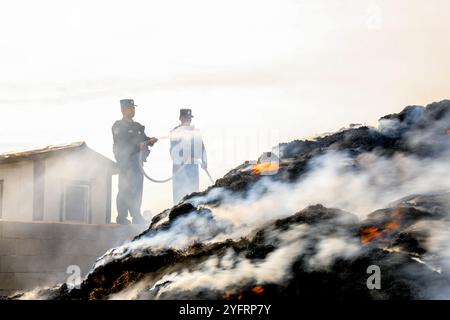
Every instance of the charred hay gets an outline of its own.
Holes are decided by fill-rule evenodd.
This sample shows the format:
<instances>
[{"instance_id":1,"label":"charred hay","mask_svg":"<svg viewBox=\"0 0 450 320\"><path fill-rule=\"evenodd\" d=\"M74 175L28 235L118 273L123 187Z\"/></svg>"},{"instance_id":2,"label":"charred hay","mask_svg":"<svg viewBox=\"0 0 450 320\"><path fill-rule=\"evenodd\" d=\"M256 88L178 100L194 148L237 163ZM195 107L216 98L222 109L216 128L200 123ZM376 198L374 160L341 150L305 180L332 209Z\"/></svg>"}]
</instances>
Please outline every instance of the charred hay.
<instances>
[{"instance_id":1,"label":"charred hay","mask_svg":"<svg viewBox=\"0 0 450 320\"><path fill-rule=\"evenodd\" d=\"M80 288L69 290L66 285L44 291L42 295L52 299L106 299L117 293L141 283L146 284L138 295L137 299L226 299L249 300L285 298L349 300L376 299L419 299L429 297L431 292L445 292L450 286L448 270L440 268L443 261L427 251L427 243L430 239L430 230L437 228L449 229L450 193L446 190L432 194L411 195L392 203L387 207L370 213L362 222L354 214L335 208L328 208L319 204L305 208L285 218L271 221L243 238L210 243L194 243L183 249L146 247L128 251L122 255L97 266L84 280ZM224 190L243 197L262 178L289 184L299 180L308 172L311 159L331 151L344 151L355 160L353 164L355 171L359 168L357 157L370 151L386 158L401 153L425 158L449 151L450 101L446 100L425 107L411 105L399 113L386 116L380 119L380 127L376 129L365 126L355 126L311 140L298 140L280 145L280 166L277 175L262 177L251 170L252 163L245 163L232 170L206 191L186 196L181 203L155 216L147 230L135 238L133 242L140 241L171 229L179 220L191 215L204 218L214 226L215 219L210 209L220 204L220 196L196 205L192 199L207 195L212 190ZM250 278L220 289L202 285L192 290L169 290L176 280L165 280L164 275L184 270L195 272L202 263L212 258L223 258L230 251L254 265L262 263L285 245L283 237L299 226L305 227L305 233L299 235L302 246L287 269L287 276L281 281L260 281ZM346 246L354 248L355 254L336 255L326 265L312 265L316 258L324 252L323 243L336 238L344 239ZM367 268L372 265L378 266L383 274L381 290L367 290ZM114 256L110 251L103 258Z\"/></svg>"}]
</instances>

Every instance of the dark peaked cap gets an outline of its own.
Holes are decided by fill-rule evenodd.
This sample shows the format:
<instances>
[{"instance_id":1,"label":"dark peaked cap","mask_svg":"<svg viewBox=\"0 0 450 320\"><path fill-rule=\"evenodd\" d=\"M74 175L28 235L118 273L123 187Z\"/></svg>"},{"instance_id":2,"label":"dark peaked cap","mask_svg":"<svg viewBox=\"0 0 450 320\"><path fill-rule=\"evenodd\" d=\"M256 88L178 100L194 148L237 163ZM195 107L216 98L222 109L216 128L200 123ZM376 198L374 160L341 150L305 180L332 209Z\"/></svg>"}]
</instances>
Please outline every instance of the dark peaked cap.
<instances>
[{"instance_id":1,"label":"dark peaked cap","mask_svg":"<svg viewBox=\"0 0 450 320\"><path fill-rule=\"evenodd\" d=\"M191 109L180 109L180 117L188 117L193 118L192 111Z\"/></svg>"},{"instance_id":2,"label":"dark peaked cap","mask_svg":"<svg viewBox=\"0 0 450 320\"><path fill-rule=\"evenodd\" d=\"M120 103L121 107L135 107L138 106L134 104L134 100L132 99L123 99L119 101L121 102Z\"/></svg>"}]
</instances>

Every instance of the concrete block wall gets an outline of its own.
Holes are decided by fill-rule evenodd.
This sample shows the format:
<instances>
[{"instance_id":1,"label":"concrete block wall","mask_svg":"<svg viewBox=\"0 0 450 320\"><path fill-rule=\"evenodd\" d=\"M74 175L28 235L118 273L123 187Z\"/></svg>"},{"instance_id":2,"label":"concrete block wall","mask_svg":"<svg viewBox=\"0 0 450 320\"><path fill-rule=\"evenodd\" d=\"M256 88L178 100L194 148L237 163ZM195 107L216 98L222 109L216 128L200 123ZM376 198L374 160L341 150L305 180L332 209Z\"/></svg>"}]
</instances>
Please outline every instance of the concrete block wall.
<instances>
[{"instance_id":1,"label":"concrete block wall","mask_svg":"<svg viewBox=\"0 0 450 320\"><path fill-rule=\"evenodd\" d=\"M102 225L75 224L44 222L17 222L0 220L0 296L8 295L21 290L30 290L39 286L51 286L57 283L65 282L70 275L66 273L68 266L75 265L80 266L83 276L87 274L98 257L102 255L109 249L124 243L145 230L146 226L122 226L114 224Z\"/></svg>"}]
</instances>

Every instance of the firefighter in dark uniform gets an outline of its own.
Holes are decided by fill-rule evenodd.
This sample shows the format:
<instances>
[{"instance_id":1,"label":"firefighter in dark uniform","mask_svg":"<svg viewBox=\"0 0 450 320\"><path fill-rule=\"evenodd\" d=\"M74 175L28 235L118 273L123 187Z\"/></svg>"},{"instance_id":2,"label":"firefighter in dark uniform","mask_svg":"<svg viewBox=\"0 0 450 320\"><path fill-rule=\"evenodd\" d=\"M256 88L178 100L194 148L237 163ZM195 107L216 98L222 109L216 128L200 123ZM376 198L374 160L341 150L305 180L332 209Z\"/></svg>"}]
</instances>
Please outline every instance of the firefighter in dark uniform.
<instances>
[{"instance_id":1,"label":"firefighter in dark uniform","mask_svg":"<svg viewBox=\"0 0 450 320\"><path fill-rule=\"evenodd\" d=\"M175 205L185 196L193 192L199 192L199 163L203 169L207 169L207 159L205 147L199 130L190 124L193 117L191 109L180 109L180 114L179 119L181 123L171 131L170 137L171 141L170 151L173 163L173 201Z\"/></svg>"},{"instance_id":2,"label":"firefighter in dark uniform","mask_svg":"<svg viewBox=\"0 0 450 320\"><path fill-rule=\"evenodd\" d=\"M152 146L158 140L155 138L149 138L145 133L145 127L137 122L133 121L135 114L135 107L134 100L130 99L124 99L120 101L123 118L115 122L112 128L113 138L113 152L118 165L119 177L119 185L117 199L117 207L118 215L116 223L121 224L131 224L127 218L129 212L131 216L133 224L140 224L149 223L141 215L140 208L142 203L143 185L143 174L141 171L140 166L146 159L149 153L148 146ZM143 150L144 159L140 159L141 150Z\"/></svg>"}]
</instances>

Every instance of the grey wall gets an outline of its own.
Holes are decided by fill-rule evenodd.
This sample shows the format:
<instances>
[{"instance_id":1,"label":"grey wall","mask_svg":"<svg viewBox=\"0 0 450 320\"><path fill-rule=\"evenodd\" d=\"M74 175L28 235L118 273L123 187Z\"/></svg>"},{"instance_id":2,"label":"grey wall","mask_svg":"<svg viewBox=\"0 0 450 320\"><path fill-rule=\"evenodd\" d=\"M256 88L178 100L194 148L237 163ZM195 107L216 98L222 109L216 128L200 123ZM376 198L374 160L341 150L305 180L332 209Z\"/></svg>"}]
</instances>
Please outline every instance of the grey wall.
<instances>
[{"instance_id":1,"label":"grey wall","mask_svg":"<svg viewBox=\"0 0 450 320\"><path fill-rule=\"evenodd\" d=\"M83 276L87 273L98 257L111 248L130 240L146 228L142 226L122 226L114 224L103 225L70 224L62 223L40 222L22 222L0 221L0 295L8 295L18 290L28 290L40 286L53 285L60 282L65 282L69 275L65 273L69 265L80 265Z\"/></svg>"},{"instance_id":2,"label":"grey wall","mask_svg":"<svg viewBox=\"0 0 450 320\"><path fill-rule=\"evenodd\" d=\"M0 164L0 179L4 181L3 190L2 213L2 219L18 221L32 221L33 215L33 161L29 160L24 161L4 164Z\"/></svg>"},{"instance_id":3,"label":"grey wall","mask_svg":"<svg viewBox=\"0 0 450 320\"><path fill-rule=\"evenodd\" d=\"M110 218L111 212L111 186L110 184L111 174L108 167L102 162L98 161L95 154L88 150L82 150L72 153L46 159L45 164L44 201L44 209L43 221L62 221L62 204L63 188L65 183L76 181L81 181L88 182L90 186L90 223L95 224L106 224Z\"/></svg>"}]
</instances>

